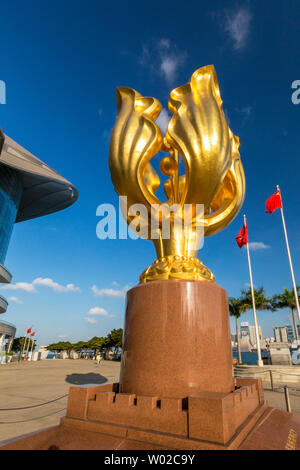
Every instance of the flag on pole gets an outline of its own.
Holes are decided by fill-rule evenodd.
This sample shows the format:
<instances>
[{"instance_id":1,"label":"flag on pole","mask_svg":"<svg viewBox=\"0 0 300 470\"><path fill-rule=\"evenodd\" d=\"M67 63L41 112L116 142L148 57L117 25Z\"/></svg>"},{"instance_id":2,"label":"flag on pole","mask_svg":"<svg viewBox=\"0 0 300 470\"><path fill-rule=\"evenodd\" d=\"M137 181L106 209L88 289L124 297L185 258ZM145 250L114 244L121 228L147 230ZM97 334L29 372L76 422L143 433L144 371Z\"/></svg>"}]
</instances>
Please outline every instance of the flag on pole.
<instances>
[{"instance_id":1,"label":"flag on pole","mask_svg":"<svg viewBox=\"0 0 300 470\"><path fill-rule=\"evenodd\" d=\"M291 274L296 305L299 321L300 324L300 308L296 283L294 273L289 244L284 215L282 202L280 189L277 184L277 189L276 193L269 198L266 202L266 206L268 210L264 212L270 213L274 212L278 208L280 208L285 238ZM300 348L300 343L298 347Z\"/></svg>"},{"instance_id":2,"label":"flag on pole","mask_svg":"<svg viewBox=\"0 0 300 470\"><path fill-rule=\"evenodd\" d=\"M29 354L28 357L30 361L31 361L33 357L33 350L35 346L35 340L32 339L31 341L30 353L31 353L29 358ZM29 336L33 337L35 334L35 332L34 332Z\"/></svg>"},{"instance_id":3,"label":"flag on pole","mask_svg":"<svg viewBox=\"0 0 300 470\"><path fill-rule=\"evenodd\" d=\"M269 198L267 200L265 204L267 209L265 212L270 214L274 212L276 209L281 208L282 208L282 204L280 190L278 189L275 194L274 194Z\"/></svg>"},{"instance_id":4,"label":"flag on pole","mask_svg":"<svg viewBox=\"0 0 300 470\"><path fill-rule=\"evenodd\" d=\"M27 334L31 333L32 329L32 327L31 327L27 330L26 334Z\"/></svg>"},{"instance_id":5,"label":"flag on pole","mask_svg":"<svg viewBox=\"0 0 300 470\"><path fill-rule=\"evenodd\" d=\"M255 329L256 338L257 346L258 361L257 362L258 366L263 366L263 363L261 355L261 350L259 334L258 325L255 302L255 297L253 284L251 264L250 256L248 239L247 222L246 216L244 214L244 223L242 228L236 237L236 241L240 249L241 248L246 245L247 249L249 272L250 279L251 293L253 310Z\"/></svg>"},{"instance_id":6,"label":"flag on pole","mask_svg":"<svg viewBox=\"0 0 300 470\"><path fill-rule=\"evenodd\" d=\"M241 248L245 245L247 245L248 241L248 236L247 227L245 223L244 224L242 228L235 239L239 247L240 248Z\"/></svg>"}]
</instances>

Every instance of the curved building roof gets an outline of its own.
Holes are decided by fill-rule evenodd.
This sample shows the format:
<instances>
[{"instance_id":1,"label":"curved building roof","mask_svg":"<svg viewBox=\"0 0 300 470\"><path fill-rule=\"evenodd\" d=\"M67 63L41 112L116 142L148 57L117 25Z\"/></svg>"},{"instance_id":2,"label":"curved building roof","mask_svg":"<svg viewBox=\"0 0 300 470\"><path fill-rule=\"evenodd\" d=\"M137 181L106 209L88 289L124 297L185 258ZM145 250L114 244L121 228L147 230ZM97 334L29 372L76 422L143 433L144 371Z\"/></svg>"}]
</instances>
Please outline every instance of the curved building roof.
<instances>
[{"instance_id":1,"label":"curved building roof","mask_svg":"<svg viewBox=\"0 0 300 470\"><path fill-rule=\"evenodd\" d=\"M52 213L66 208L74 203L78 197L78 192L75 186L55 171L6 135L0 130L0 163L16 170L21 175L23 186L23 192L16 219L16 223Z\"/></svg>"},{"instance_id":2,"label":"curved building roof","mask_svg":"<svg viewBox=\"0 0 300 470\"><path fill-rule=\"evenodd\" d=\"M8 322L1 320L0 323L0 336L4 334L7 337L15 337L16 330L16 326Z\"/></svg>"}]
</instances>

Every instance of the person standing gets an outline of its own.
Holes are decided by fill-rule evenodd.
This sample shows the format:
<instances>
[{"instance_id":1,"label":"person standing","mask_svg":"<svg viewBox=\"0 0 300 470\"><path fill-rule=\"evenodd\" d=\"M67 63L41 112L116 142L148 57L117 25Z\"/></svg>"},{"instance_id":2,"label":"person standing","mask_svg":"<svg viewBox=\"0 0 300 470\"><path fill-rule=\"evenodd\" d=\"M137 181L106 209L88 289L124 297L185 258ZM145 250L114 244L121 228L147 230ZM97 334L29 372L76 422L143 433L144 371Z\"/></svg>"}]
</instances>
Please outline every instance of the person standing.
<instances>
[{"instance_id":1,"label":"person standing","mask_svg":"<svg viewBox=\"0 0 300 470\"><path fill-rule=\"evenodd\" d=\"M96 357L97 364L99 365L102 359L101 355L98 353Z\"/></svg>"}]
</instances>

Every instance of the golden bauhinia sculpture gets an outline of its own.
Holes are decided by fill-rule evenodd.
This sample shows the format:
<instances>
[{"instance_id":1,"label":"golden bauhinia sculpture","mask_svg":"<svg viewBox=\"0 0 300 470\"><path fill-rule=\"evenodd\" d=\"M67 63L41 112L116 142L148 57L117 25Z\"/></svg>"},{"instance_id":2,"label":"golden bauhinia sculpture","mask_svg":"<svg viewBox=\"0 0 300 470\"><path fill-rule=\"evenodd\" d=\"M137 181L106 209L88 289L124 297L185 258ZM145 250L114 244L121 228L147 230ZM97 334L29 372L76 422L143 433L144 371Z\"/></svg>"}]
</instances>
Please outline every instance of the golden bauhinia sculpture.
<instances>
[{"instance_id":1,"label":"golden bauhinia sculpture","mask_svg":"<svg viewBox=\"0 0 300 470\"><path fill-rule=\"evenodd\" d=\"M215 280L213 274L197 257L201 237L215 234L224 229L235 217L242 206L245 194L245 178L239 152L240 141L229 128L222 108L222 103L216 74L213 64L198 69L193 73L190 82L173 90L169 99L169 109L173 115L169 122L165 137L155 122L162 108L160 102L154 98L141 96L137 91L126 87L117 87L117 118L111 135L109 163L113 185L119 196L127 196L126 203L123 207L123 214L128 224L140 237L153 240L157 255L157 260L140 275L140 282L165 279ZM160 151L169 153L160 161L160 171L168 178L164 185L164 190L167 200L163 202L156 195L160 182L160 177L151 164L151 159ZM164 225L169 222L169 231L165 237ZM181 175L180 168L184 168Z\"/></svg>"}]
</instances>

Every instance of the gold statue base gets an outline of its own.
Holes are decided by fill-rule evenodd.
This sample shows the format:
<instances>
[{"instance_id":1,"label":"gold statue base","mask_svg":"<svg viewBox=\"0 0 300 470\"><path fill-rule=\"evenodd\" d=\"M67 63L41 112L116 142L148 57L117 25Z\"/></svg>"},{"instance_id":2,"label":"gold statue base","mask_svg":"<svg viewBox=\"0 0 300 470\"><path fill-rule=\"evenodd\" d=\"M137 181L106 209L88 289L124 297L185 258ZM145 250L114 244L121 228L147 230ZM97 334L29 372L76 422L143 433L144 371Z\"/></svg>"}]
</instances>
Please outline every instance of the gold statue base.
<instances>
[{"instance_id":1,"label":"gold statue base","mask_svg":"<svg viewBox=\"0 0 300 470\"><path fill-rule=\"evenodd\" d=\"M142 396L118 393L118 384L84 387L70 387L66 417L61 418L59 425L26 436L0 443L0 450L97 450L116 451L118 456L120 451L129 450L191 451L208 450L300 450L300 419L299 415L268 407L264 401L260 379L240 379L240 386L230 394L202 393L183 399Z\"/></svg>"},{"instance_id":2,"label":"gold statue base","mask_svg":"<svg viewBox=\"0 0 300 470\"><path fill-rule=\"evenodd\" d=\"M140 283L143 283L151 281L164 280L172 280L176 279L187 280L193 280L210 281L215 282L215 277L211 271L197 258L193 257L174 255L168 256L156 259L140 276Z\"/></svg>"}]
</instances>

